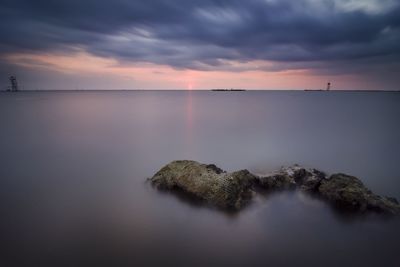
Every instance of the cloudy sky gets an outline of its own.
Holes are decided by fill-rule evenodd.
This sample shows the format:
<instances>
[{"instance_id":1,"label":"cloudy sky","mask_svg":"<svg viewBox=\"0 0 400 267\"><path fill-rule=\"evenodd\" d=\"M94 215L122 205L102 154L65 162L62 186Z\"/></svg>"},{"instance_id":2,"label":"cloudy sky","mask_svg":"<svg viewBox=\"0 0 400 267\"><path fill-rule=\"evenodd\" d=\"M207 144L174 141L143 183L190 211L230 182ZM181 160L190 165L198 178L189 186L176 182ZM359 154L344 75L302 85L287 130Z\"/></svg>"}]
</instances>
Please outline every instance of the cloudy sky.
<instances>
[{"instance_id":1,"label":"cloudy sky","mask_svg":"<svg viewBox=\"0 0 400 267\"><path fill-rule=\"evenodd\" d=\"M377 89L398 90L400 82L400 0L181 0L1 0L0 5L0 89L6 89L9 75L17 75L19 82L24 89L198 89L221 88L273 89L287 89L324 88L327 81L331 81L335 89Z\"/></svg>"}]
</instances>

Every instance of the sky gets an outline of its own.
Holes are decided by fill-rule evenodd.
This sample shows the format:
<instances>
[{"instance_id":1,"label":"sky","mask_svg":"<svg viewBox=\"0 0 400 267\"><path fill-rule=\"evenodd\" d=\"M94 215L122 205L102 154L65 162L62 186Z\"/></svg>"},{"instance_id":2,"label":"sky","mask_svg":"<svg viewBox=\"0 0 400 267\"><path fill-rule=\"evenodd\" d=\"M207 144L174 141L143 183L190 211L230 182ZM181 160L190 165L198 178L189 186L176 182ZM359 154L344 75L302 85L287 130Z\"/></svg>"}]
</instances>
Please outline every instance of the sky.
<instances>
[{"instance_id":1,"label":"sky","mask_svg":"<svg viewBox=\"0 0 400 267\"><path fill-rule=\"evenodd\" d=\"M332 89L375 90L400 90L400 0L146 0L0 0L0 89L7 89L9 75L16 75L21 89L192 89L233 88L256 89L324 89L328 81L332 83Z\"/></svg>"}]
</instances>

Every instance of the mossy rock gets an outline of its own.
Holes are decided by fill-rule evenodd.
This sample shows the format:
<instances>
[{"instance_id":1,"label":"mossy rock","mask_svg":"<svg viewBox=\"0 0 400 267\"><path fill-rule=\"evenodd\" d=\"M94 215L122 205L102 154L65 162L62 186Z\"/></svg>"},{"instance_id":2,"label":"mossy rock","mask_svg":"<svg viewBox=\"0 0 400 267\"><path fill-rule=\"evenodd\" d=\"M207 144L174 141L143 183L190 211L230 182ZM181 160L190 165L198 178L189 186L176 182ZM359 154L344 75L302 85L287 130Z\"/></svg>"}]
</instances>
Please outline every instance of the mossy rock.
<instances>
[{"instance_id":1,"label":"mossy rock","mask_svg":"<svg viewBox=\"0 0 400 267\"><path fill-rule=\"evenodd\" d=\"M237 210L241 209L251 198L253 194L252 187L258 178L246 170L229 173L225 172L221 169L212 164L210 165L202 164L194 161L182 160L180 161L174 161L165 166L150 179L151 182L156 188L169 190L178 189L183 191L208 203L224 209Z\"/></svg>"},{"instance_id":2,"label":"mossy rock","mask_svg":"<svg viewBox=\"0 0 400 267\"><path fill-rule=\"evenodd\" d=\"M251 200L256 191L261 192L267 192L293 189L297 189L320 197L326 200L333 206L342 210L357 213L374 212L394 215L400 213L400 206L396 199L380 196L373 193L356 177L340 173L331 175L328 179L324 173L315 169L306 169L296 165L289 167L284 167L270 175L257 176L246 170L242 170L230 173L224 171L213 164L202 164L195 161L181 160L171 162L159 170L150 180L153 186L159 189L172 191L177 190L217 207L227 210L240 210ZM264 190L255 190L260 188Z\"/></svg>"},{"instance_id":3,"label":"mossy rock","mask_svg":"<svg viewBox=\"0 0 400 267\"><path fill-rule=\"evenodd\" d=\"M376 195L366 188L362 182L356 177L340 173L334 174L328 179L322 181L318 189L321 196L326 199L339 208L351 211L360 212L374 211L379 213L394 214L398 214L400 211L400 207L396 200L392 198L389 198Z\"/></svg>"}]
</instances>

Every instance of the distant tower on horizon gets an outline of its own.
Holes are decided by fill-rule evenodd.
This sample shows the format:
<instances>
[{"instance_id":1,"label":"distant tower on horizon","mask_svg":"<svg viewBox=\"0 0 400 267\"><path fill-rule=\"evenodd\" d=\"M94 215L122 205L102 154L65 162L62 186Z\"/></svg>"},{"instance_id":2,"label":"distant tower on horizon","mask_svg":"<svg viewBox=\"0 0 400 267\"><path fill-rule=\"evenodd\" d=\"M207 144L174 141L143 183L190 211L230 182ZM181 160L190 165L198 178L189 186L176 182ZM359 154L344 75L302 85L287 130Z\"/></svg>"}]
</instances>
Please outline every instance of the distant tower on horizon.
<instances>
[{"instance_id":1,"label":"distant tower on horizon","mask_svg":"<svg viewBox=\"0 0 400 267\"><path fill-rule=\"evenodd\" d=\"M330 91L331 87L331 82L328 82L327 85L326 91Z\"/></svg>"},{"instance_id":2,"label":"distant tower on horizon","mask_svg":"<svg viewBox=\"0 0 400 267\"><path fill-rule=\"evenodd\" d=\"M17 81L16 76L10 76L9 81L10 79L11 87L12 88L10 88L12 92L14 92L18 91L18 85Z\"/></svg>"}]
</instances>

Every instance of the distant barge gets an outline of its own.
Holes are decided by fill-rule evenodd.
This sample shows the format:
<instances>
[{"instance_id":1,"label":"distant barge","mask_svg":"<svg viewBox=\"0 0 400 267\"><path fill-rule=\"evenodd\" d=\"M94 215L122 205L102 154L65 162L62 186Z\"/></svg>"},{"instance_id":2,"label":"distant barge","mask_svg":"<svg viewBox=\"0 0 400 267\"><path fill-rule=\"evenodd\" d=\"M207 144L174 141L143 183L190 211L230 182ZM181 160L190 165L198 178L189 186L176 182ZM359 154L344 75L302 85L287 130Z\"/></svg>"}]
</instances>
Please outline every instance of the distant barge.
<instances>
[{"instance_id":1,"label":"distant barge","mask_svg":"<svg viewBox=\"0 0 400 267\"><path fill-rule=\"evenodd\" d=\"M211 89L211 91L247 91L244 89Z\"/></svg>"}]
</instances>

